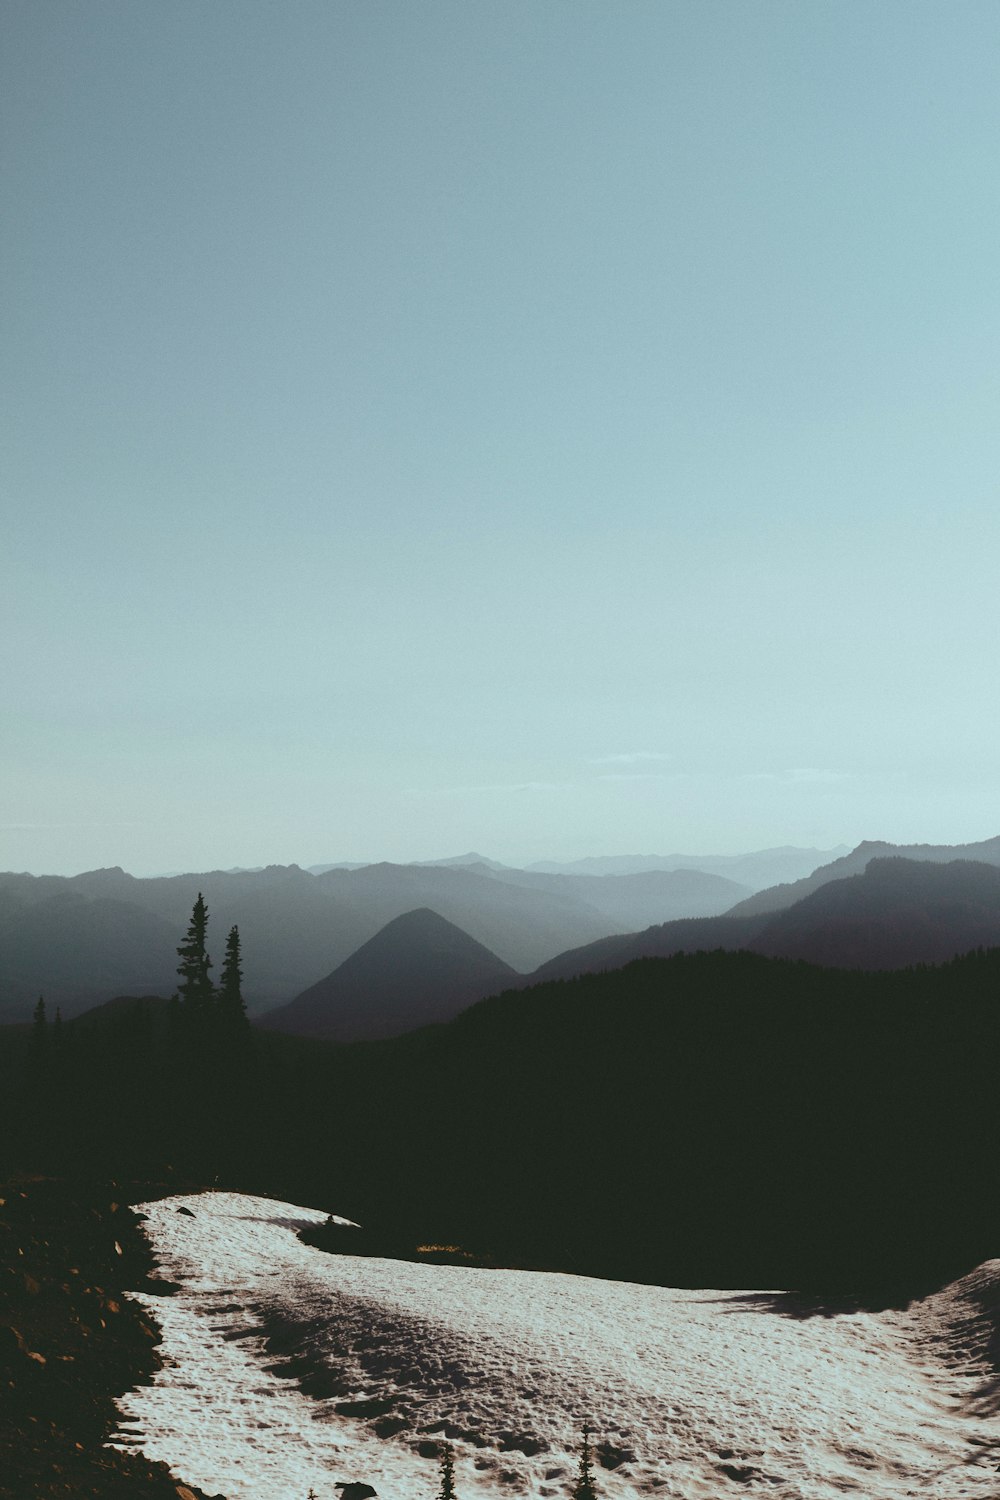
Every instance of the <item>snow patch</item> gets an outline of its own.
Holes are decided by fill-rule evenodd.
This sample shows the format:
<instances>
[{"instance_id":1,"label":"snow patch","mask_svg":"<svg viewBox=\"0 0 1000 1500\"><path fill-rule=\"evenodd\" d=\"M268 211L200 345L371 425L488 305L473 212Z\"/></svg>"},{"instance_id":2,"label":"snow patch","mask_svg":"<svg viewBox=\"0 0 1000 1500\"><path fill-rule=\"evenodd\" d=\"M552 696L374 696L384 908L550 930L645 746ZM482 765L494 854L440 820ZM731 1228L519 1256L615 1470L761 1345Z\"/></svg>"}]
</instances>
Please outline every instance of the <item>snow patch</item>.
<instances>
[{"instance_id":1,"label":"snow patch","mask_svg":"<svg viewBox=\"0 0 1000 1500\"><path fill-rule=\"evenodd\" d=\"M174 1297L140 1296L162 1327L164 1366L153 1384L122 1398L118 1445L167 1462L179 1476L232 1500L304 1500L311 1486L320 1500L338 1500L337 1483L369 1482L382 1500L432 1500L439 1482L435 1446L446 1437L455 1447L457 1491L462 1500L568 1495L573 1485L581 1426L588 1420L603 1451L596 1481L607 1500L644 1493L693 1500L764 1493L778 1500L831 1500L849 1493L877 1499L984 1500L999 1493L995 1345L1000 1296L1000 1262L994 1262L906 1311L804 1317L781 1294L674 1290L550 1273L487 1270L328 1254L300 1242L294 1230L327 1217L317 1211L238 1194L208 1193L141 1205L162 1274L181 1286Z\"/></svg>"}]
</instances>

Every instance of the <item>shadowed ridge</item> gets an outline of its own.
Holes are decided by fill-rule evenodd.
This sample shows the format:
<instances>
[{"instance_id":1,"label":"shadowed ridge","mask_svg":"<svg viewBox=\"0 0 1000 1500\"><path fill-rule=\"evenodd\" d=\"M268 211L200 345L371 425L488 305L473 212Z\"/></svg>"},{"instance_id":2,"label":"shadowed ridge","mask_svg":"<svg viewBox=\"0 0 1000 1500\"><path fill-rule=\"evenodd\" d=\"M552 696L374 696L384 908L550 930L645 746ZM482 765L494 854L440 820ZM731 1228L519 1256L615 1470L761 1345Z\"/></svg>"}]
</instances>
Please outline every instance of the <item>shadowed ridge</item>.
<instances>
[{"instance_id":1,"label":"shadowed ridge","mask_svg":"<svg viewBox=\"0 0 1000 1500\"><path fill-rule=\"evenodd\" d=\"M960 859L1000 866L1000 835L980 842L954 846L918 845L895 845L882 841L865 840L848 854L821 867L805 878L788 884L780 884L761 891L734 906L727 915L737 917L761 915L785 910L830 882L863 873L872 859L894 857L923 862L945 863Z\"/></svg>"},{"instance_id":2,"label":"shadowed ridge","mask_svg":"<svg viewBox=\"0 0 1000 1500\"><path fill-rule=\"evenodd\" d=\"M745 949L771 957L797 959L834 968L897 969L920 963L941 963L974 949L1000 946L1000 867L971 860L918 860L895 856L869 858L861 872L821 884L784 911L747 914L745 902L722 917L674 921L568 950L535 970L527 984L620 968L637 958L668 957L681 952Z\"/></svg>"},{"instance_id":3,"label":"shadowed ridge","mask_svg":"<svg viewBox=\"0 0 1000 1500\"><path fill-rule=\"evenodd\" d=\"M862 873L828 883L772 918L750 944L755 952L838 967L859 967L867 970L901 968L918 963L941 963L976 948L1000 946L1000 869L991 864L958 859L943 863L892 856L872 858Z\"/></svg>"}]
</instances>

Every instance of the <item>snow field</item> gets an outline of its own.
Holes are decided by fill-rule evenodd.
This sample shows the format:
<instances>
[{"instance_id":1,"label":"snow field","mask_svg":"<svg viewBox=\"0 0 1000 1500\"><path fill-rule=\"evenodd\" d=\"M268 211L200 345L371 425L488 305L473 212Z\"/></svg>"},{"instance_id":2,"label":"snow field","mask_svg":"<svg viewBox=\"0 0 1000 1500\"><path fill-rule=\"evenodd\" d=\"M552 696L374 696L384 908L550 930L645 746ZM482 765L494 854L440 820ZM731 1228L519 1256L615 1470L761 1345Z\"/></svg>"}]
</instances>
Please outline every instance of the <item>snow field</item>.
<instances>
[{"instance_id":1,"label":"snow field","mask_svg":"<svg viewBox=\"0 0 1000 1500\"><path fill-rule=\"evenodd\" d=\"M294 1227L324 1221L320 1212L243 1195L208 1193L142 1205L162 1274L182 1285L174 1297L141 1297L162 1327L165 1365L153 1384L122 1398L119 1444L167 1461L180 1477L234 1500L304 1500L311 1486L321 1500L338 1500L337 1482L369 1482L383 1500L434 1500L439 1468L427 1444L446 1435L454 1444L459 1500L568 1495L576 1470L580 1428L588 1420L615 1468L595 1466L599 1492L609 1500L647 1494L686 1500L767 1494L777 1500L829 1500L849 1494L877 1499L984 1500L1000 1496L997 1384L989 1365L989 1343L1000 1307L1000 1261L904 1312L794 1317L781 1294L674 1290L556 1274L489 1270L330 1255L300 1243Z\"/></svg>"}]
</instances>

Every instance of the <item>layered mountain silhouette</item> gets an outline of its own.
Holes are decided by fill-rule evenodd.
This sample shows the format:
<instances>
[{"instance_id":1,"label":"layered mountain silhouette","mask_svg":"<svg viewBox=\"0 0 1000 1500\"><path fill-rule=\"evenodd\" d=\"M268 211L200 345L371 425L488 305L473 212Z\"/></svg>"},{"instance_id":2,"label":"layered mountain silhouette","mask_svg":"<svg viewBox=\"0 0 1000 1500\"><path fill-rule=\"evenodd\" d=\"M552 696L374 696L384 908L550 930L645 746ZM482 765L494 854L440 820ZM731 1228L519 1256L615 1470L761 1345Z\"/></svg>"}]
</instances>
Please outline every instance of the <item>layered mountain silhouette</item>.
<instances>
[{"instance_id":1,"label":"layered mountain silhouette","mask_svg":"<svg viewBox=\"0 0 1000 1500\"><path fill-rule=\"evenodd\" d=\"M880 841L864 841L849 853L821 866L803 878L769 887L754 894L732 909L731 915L746 916L782 910L803 899L824 884L863 872L872 859L894 857L929 863L946 863L959 859L1000 866L1000 836L983 841L953 846L920 845L896 845Z\"/></svg>"},{"instance_id":2,"label":"layered mountain silhouette","mask_svg":"<svg viewBox=\"0 0 1000 1500\"><path fill-rule=\"evenodd\" d=\"M480 999L516 984L521 976L485 947L430 909L422 908L395 918L334 971L286 1005L268 1013L261 1024L283 1031L339 1041L393 1037L427 1024L447 1021Z\"/></svg>"},{"instance_id":3,"label":"layered mountain silhouette","mask_svg":"<svg viewBox=\"0 0 1000 1500\"><path fill-rule=\"evenodd\" d=\"M741 899L747 887L726 877L697 870L649 871L617 875L571 876L498 867L490 870L495 881L551 896L571 892L606 919L606 930L623 927L634 915L650 921L722 914Z\"/></svg>"},{"instance_id":4,"label":"layered mountain silhouette","mask_svg":"<svg viewBox=\"0 0 1000 1500\"><path fill-rule=\"evenodd\" d=\"M872 970L900 968L919 963L942 963L974 949L1000 946L1000 867L961 859L943 863L894 857L870 859L863 873L828 883L772 918L749 945L756 952L770 956L805 959L816 964Z\"/></svg>"},{"instance_id":5,"label":"layered mountain silhouette","mask_svg":"<svg viewBox=\"0 0 1000 1500\"><path fill-rule=\"evenodd\" d=\"M569 862L542 861L528 866L529 870L561 874L595 876L636 874L657 871L695 870L724 877L757 890L802 879L818 868L848 853L846 845L824 850L789 846L783 846L741 855L694 855L592 856Z\"/></svg>"},{"instance_id":6,"label":"layered mountain silhouette","mask_svg":"<svg viewBox=\"0 0 1000 1500\"><path fill-rule=\"evenodd\" d=\"M991 877L1000 866L999 837L965 846L901 846L867 843L796 882L748 896L746 886L703 870L649 870L625 875L563 874L509 869L468 856L432 865L373 865L312 875L295 865L138 879L115 867L69 878L0 873L0 1022L26 1022L40 993L68 1018L115 995L170 995L176 986L177 951L199 890L206 896L210 915L209 951L219 965L225 934L234 923L240 927L248 1006L254 1015L287 1003L331 974L388 924L407 913L427 907L530 982L620 966L633 958L699 950L744 948L842 966L890 967L945 958L975 946L997 942ZM973 871L957 871L956 856Z\"/></svg>"},{"instance_id":7,"label":"layered mountain silhouette","mask_svg":"<svg viewBox=\"0 0 1000 1500\"><path fill-rule=\"evenodd\" d=\"M40 992L67 1017L116 994L171 993L176 986L177 951L199 891L205 895L210 915L208 951L219 965L226 933L233 924L240 928L248 1005L253 1014L286 1002L326 975L397 916L422 907L434 909L517 970L529 970L558 953L616 931L625 932L689 913L722 911L748 893L745 886L701 873L657 874L622 881L538 875L464 862L430 866L379 864L312 875L295 865L138 879L115 867L69 878L0 873L0 1022L26 1020Z\"/></svg>"},{"instance_id":8,"label":"layered mountain silhouette","mask_svg":"<svg viewBox=\"0 0 1000 1500\"><path fill-rule=\"evenodd\" d=\"M59 1006L66 1017L123 991L134 993L168 993L175 988L178 938L174 926L164 917L96 890L86 894L70 881L52 885L35 900L23 896L21 887L10 889L0 885L0 1021L27 1020L31 1006L43 993L51 1015Z\"/></svg>"},{"instance_id":9,"label":"layered mountain silhouette","mask_svg":"<svg viewBox=\"0 0 1000 1500\"><path fill-rule=\"evenodd\" d=\"M662 923L635 934L609 937L542 964L525 982L532 983L619 968L639 957L665 957L685 951L744 950L773 957L794 958L838 968L891 969L919 963L939 963L976 948L1000 945L1000 867L962 859L943 863L897 857L869 859L861 873L821 884L785 911L746 913L747 902L721 918Z\"/></svg>"}]
</instances>

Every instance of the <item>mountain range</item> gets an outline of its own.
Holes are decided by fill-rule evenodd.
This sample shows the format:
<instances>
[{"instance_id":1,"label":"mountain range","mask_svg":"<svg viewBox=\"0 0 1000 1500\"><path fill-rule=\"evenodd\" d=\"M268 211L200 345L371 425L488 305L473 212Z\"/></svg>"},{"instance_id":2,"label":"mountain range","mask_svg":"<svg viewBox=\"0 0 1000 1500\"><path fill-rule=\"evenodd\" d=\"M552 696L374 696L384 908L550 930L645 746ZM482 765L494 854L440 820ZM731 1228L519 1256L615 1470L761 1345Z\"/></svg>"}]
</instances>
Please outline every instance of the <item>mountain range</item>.
<instances>
[{"instance_id":1,"label":"mountain range","mask_svg":"<svg viewBox=\"0 0 1000 1500\"><path fill-rule=\"evenodd\" d=\"M892 969L920 963L939 963L976 948L1000 946L1000 867L964 860L936 863L895 857L871 859L861 873L820 885L796 903L780 912L687 919L654 925L638 933L611 936L559 955L526 975L518 975L459 930L428 910L396 919L338 969L289 1004L265 1015L263 1023L277 1030L344 1041L398 1035L426 1023L451 1019L467 1006L501 990L620 968L636 959L722 949L811 962L837 968Z\"/></svg>"},{"instance_id":2,"label":"mountain range","mask_svg":"<svg viewBox=\"0 0 1000 1500\"><path fill-rule=\"evenodd\" d=\"M847 845L826 850L785 846L739 855L694 855L674 854L663 856L592 856L569 862L540 861L526 867L531 871L592 876L637 874L652 871L698 870L721 875L749 886L756 891L781 883L788 883L804 878L817 869L850 852Z\"/></svg>"},{"instance_id":3,"label":"mountain range","mask_svg":"<svg viewBox=\"0 0 1000 1500\"><path fill-rule=\"evenodd\" d=\"M493 990L620 966L634 958L713 948L741 949L849 967L884 968L946 959L970 948L1000 943L1000 837L963 846L899 846L869 842L798 880L756 893L714 872L689 869L574 875L510 868L470 855L422 865L373 865L313 875L295 866L138 879L117 868L67 878L0 874L0 1021L25 1020L40 993L67 1018L119 994L170 994L176 986L176 950L199 890L206 894L211 918L209 951L219 951L230 924L240 925L249 1009L257 1016L287 1006L284 1022L270 1015L268 1024L320 1035L376 1036L447 1016ZM424 933L405 962L401 955L420 924L405 924L336 978L343 965L399 918L417 912L451 926L453 954L460 939L480 949L480 962L435 969L439 1004L425 970L434 969ZM397 998L404 973L414 1002L409 1009ZM393 1022L377 1020L380 1006L393 1010ZM337 995L334 1010L325 1011L321 996ZM762 851L762 861L788 851Z\"/></svg>"},{"instance_id":4,"label":"mountain range","mask_svg":"<svg viewBox=\"0 0 1000 1500\"><path fill-rule=\"evenodd\" d=\"M895 856L869 859L859 873L817 884L794 903L778 910L747 912L745 902L722 917L664 923L634 934L612 936L558 956L539 967L529 978L532 983L622 967L640 957L664 957L685 951L744 950L773 957L794 958L838 968L890 969L923 963L940 963L973 949L1000 946L1000 867L982 862L958 859L942 863Z\"/></svg>"},{"instance_id":5,"label":"mountain range","mask_svg":"<svg viewBox=\"0 0 1000 1500\"><path fill-rule=\"evenodd\" d=\"M723 912L752 891L746 886L705 871L657 872L621 879L546 875L462 861L453 865L370 865L355 869L332 869L315 876L295 865L139 879L116 867L69 877L0 873L0 1021L25 1019L40 993L68 1017L118 993L171 993L176 986L177 951L199 891L205 895L210 914L209 951L218 961L229 927L240 926L248 1007L256 1013L292 999L334 969L390 921L412 910L428 906L523 973L570 947L674 917Z\"/></svg>"},{"instance_id":6,"label":"mountain range","mask_svg":"<svg viewBox=\"0 0 1000 1500\"><path fill-rule=\"evenodd\" d=\"M977 842L957 845L894 845L881 841L864 841L853 850L806 873L795 881L778 883L747 898L732 909L731 915L753 915L783 910L801 900L825 884L853 875L863 873L873 859L896 857L924 863L945 863L962 860L1000 866L1000 836Z\"/></svg>"}]
</instances>

